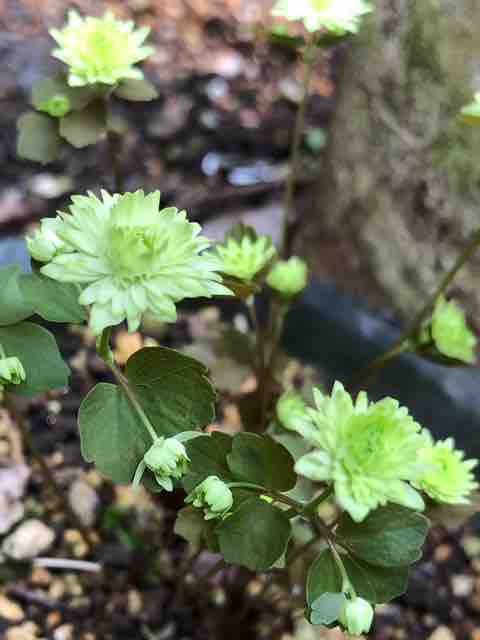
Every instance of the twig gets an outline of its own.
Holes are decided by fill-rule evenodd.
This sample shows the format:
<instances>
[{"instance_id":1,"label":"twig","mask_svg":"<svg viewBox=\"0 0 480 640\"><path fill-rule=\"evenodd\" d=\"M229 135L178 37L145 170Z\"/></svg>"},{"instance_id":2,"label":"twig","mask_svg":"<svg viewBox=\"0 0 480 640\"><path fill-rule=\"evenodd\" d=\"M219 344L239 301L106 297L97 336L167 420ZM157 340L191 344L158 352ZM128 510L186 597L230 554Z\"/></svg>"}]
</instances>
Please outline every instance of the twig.
<instances>
[{"instance_id":1,"label":"twig","mask_svg":"<svg viewBox=\"0 0 480 640\"><path fill-rule=\"evenodd\" d=\"M310 91L310 85L315 57L315 40L311 37L304 54L304 71L303 92L296 119L294 132L290 154L290 172L287 179L283 212L281 254L287 259L289 251L288 241L289 227L289 218L293 208L296 184L300 168L301 150L301 142L304 129L307 103Z\"/></svg>"},{"instance_id":2,"label":"twig","mask_svg":"<svg viewBox=\"0 0 480 640\"><path fill-rule=\"evenodd\" d=\"M55 569L71 571L77 571L93 573L98 573L102 571L102 567L99 563L93 562L69 559L64 559L43 557L38 557L33 562L34 567L49 569Z\"/></svg>"},{"instance_id":3,"label":"twig","mask_svg":"<svg viewBox=\"0 0 480 640\"><path fill-rule=\"evenodd\" d=\"M436 304L452 283L459 272L473 255L480 245L480 228L472 236L469 242L459 257L450 271L445 274L435 292L426 304L417 315L413 322L404 330L388 351L383 354L371 362L358 376L359 383L353 385L354 392L366 386L367 386L374 376L392 359L408 349L408 341L416 336L432 312Z\"/></svg>"}]
</instances>

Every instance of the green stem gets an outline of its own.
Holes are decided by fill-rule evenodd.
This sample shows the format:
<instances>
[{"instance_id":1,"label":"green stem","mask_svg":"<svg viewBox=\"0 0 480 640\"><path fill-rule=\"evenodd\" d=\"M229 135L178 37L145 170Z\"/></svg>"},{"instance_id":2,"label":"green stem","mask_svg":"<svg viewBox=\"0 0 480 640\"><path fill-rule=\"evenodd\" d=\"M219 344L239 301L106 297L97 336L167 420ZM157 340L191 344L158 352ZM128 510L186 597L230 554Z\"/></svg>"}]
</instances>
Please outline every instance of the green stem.
<instances>
[{"instance_id":1,"label":"green stem","mask_svg":"<svg viewBox=\"0 0 480 640\"><path fill-rule=\"evenodd\" d=\"M330 485L320 494L309 503L304 511L315 515L319 505L329 498L333 493L334 490L333 485Z\"/></svg>"},{"instance_id":2,"label":"green stem","mask_svg":"<svg viewBox=\"0 0 480 640\"><path fill-rule=\"evenodd\" d=\"M228 483L229 488L233 489L238 488L250 490L259 494L267 496L271 498L275 501L280 502L287 505L296 511L299 515L303 514L305 505L294 499L274 490L263 487L252 483L244 482L234 482L232 483Z\"/></svg>"},{"instance_id":3,"label":"green stem","mask_svg":"<svg viewBox=\"0 0 480 640\"><path fill-rule=\"evenodd\" d=\"M340 555L337 550L330 538L325 538L341 576L342 580L342 591L345 593L349 593L355 599L356 595L353 585L352 585Z\"/></svg>"},{"instance_id":4,"label":"green stem","mask_svg":"<svg viewBox=\"0 0 480 640\"><path fill-rule=\"evenodd\" d=\"M142 423L145 427L151 438L154 443L159 439L159 437L137 398L127 379L116 365L109 344L111 328L107 328L103 332L97 344L97 351L109 368L117 382L129 400L133 408L137 413Z\"/></svg>"},{"instance_id":5,"label":"green stem","mask_svg":"<svg viewBox=\"0 0 480 640\"><path fill-rule=\"evenodd\" d=\"M313 36L308 43L303 56L304 69L303 92L300 104L298 109L290 154L290 171L287 179L283 213L281 251L281 255L287 259L289 250L289 219L294 203L295 190L300 167L302 137L305 125L305 120L307 104L310 91L311 78L315 59L315 41Z\"/></svg>"},{"instance_id":6,"label":"green stem","mask_svg":"<svg viewBox=\"0 0 480 640\"><path fill-rule=\"evenodd\" d=\"M367 385L378 371L379 371L392 359L408 349L408 341L416 336L430 316L436 304L440 298L447 290L454 280L457 275L476 251L480 245L480 228L473 234L468 244L458 258L451 270L446 273L432 296L413 321L403 332L386 353L377 358L368 365L359 376L361 383L355 386L355 390Z\"/></svg>"}]
</instances>

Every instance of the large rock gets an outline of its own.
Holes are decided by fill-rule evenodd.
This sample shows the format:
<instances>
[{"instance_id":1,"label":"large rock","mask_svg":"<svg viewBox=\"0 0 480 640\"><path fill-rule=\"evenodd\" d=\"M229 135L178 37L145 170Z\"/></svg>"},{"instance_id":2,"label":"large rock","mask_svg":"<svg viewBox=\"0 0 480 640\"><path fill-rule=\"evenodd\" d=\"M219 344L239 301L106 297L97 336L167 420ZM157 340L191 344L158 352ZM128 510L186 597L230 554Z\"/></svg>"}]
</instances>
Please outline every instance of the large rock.
<instances>
[{"instance_id":1,"label":"large rock","mask_svg":"<svg viewBox=\"0 0 480 640\"><path fill-rule=\"evenodd\" d=\"M312 261L322 268L326 260L333 262L330 275L340 278L350 265L353 280L358 272L376 283L407 318L420 307L439 281L440 274L451 267L474 228L479 226L480 178L480 129L462 124L458 117L459 109L472 100L474 90L479 90L478 64L480 57L480 3L475 0L377 0L375 12L367 19L361 34L347 48L345 58L338 64L337 105L330 129L314 215L305 230L304 237ZM456 288L468 302L473 317L480 325L479 254L459 276Z\"/></svg>"}]
</instances>

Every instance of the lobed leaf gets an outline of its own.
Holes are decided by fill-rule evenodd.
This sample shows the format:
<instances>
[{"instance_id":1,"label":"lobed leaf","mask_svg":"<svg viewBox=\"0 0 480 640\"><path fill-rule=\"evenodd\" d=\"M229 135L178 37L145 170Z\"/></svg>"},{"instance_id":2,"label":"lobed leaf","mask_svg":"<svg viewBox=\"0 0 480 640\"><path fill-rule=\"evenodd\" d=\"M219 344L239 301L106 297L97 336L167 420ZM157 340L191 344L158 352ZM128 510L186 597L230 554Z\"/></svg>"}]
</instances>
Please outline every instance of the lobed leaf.
<instances>
[{"instance_id":1,"label":"lobed leaf","mask_svg":"<svg viewBox=\"0 0 480 640\"><path fill-rule=\"evenodd\" d=\"M378 509L372 513L362 523L355 523L346 512L342 515L336 534L340 541L344 542L349 550L362 560L374 565L384 567L399 567L409 565L416 561L420 558L422 549L429 526L429 520L422 515L407 508L395 505L389 505Z\"/></svg>"},{"instance_id":2,"label":"lobed leaf","mask_svg":"<svg viewBox=\"0 0 480 640\"><path fill-rule=\"evenodd\" d=\"M233 439L232 451L227 457L228 465L232 473L237 479L260 485L266 488L281 491L289 491L295 487L297 479L294 469L294 459L285 447L268 436L261 436L250 433L239 433Z\"/></svg>"},{"instance_id":3,"label":"lobed leaf","mask_svg":"<svg viewBox=\"0 0 480 640\"><path fill-rule=\"evenodd\" d=\"M57 159L60 149L61 139L59 135L57 122L53 119L45 115L31 112L21 115L17 122L18 135L17 142L17 152L20 157L43 164L47 164Z\"/></svg>"},{"instance_id":4,"label":"lobed leaf","mask_svg":"<svg viewBox=\"0 0 480 640\"><path fill-rule=\"evenodd\" d=\"M2 298L0 308L0 326L5 325L15 324L33 315L33 306L26 301L20 286L20 282L22 275L21 268L17 265L10 265L0 268L0 289L2 292Z\"/></svg>"},{"instance_id":5,"label":"lobed leaf","mask_svg":"<svg viewBox=\"0 0 480 640\"><path fill-rule=\"evenodd\" d=\"M0 343L8 356L14 356L20 359L26 374L26 381L11 388L12 393L28 396L54 389L63 387L67 385L70 371L60 354L55 340L52 334L42 327L28 322L18 324L6 327L0 327Z\"/></svg>"},{"instance_id":6,"label":"lobed leaf","mask_svg":"<svg viewBox=\"0 0 480 640\"><path fill-rule=\"evenodd\" d=\"M243 502L239 508L229 517L220 524L216 530L218 537L220 549L226 562L247 567L253 571L260 571L267 570L275 564L286 550L291 534L291 525L289 519L281 510L262 499L252 498Z\"/></svg>"}]
</instances>

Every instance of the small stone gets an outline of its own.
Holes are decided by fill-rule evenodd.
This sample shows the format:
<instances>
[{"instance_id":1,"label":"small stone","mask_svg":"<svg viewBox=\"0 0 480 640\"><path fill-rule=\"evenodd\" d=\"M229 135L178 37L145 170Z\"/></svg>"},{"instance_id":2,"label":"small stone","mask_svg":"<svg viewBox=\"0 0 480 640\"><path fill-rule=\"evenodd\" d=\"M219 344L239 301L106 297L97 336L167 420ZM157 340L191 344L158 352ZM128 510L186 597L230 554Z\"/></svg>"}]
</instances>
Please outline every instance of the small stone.
<instances>
[{"instance_id":1,"label":"small stone","mask_svg":"<svg viewBox=\"0 0 480 640\"><path fill-rule=\"evenodd\" d=\"M26 484L30 475L30 471L26 465L18 464L6 468L0 469L0 535L7 533L13 526L23 518L24 514L24 506L21 500L25 489Z\"/></svg>"},{"instance_id":2,"label":"small stone","mask_svg":"<svg viewBox=\"0 0 480 640\"><path fill-rule=\"evenodd\" d=\"M127 605L128 613L133 617L137 617L141 613L143 606L143 602L142 595L136 589L132 589L128 591L127 598Z\"/></svg>"},{"instance_id":3,"label":"small stone","mask_svg":"<svg viewBox=\"0 0 480 640\"><path fill-rule=\"evenodd\" d=\"M23 522L18 528L3 541L2 548L2 552L7 556L15 560L25 560L32 559L45 552L51 547L55 539L55 532L38 519L30 519Z\"/></svg>"},{"instance_id":4,"label":"small stone","mask_svg":"<svg viewBox=\"0 0 480 640\"><path fill-rule=\"evenodd\" d=\"M42 567L33 567L30 578L30 582L31 582L33 586L45 587L50 585L52 581L52 576L50 572L46 569Z\"/></svg>"},{"instance_id":5,"label":"small stone","mask_svg":"<svg viewBox=\"0 0 480 640\"><path fill-rule=\"evenodd\" d=\"M61 620L61 613L58 611L51 611L47 616L46 620L46 624L48 629L52 629L56 627L60 624Z\"/></svg>"},{"instance_id":6,"label":"small stone","mask_svg":"<svg viewBox=\"0 0 480 640\"><path fill-rule=\"evenodd\" d=\"M428 640L455 640L455 636L453 632L449 628L445 626L440 626L429 636Z\"/></svg>"},{"instance_id":7,"label":"small stone","mask_svg":"<svg viewBox=\"0 0 480 640\"><path fill-rule=\"evenodd\" d=\"M435 562L442 563L448 560L451 556L452 550L450 546L445 544L441 544L435 549L434 556Z\"/></svg>"},{"instance_id":8,"label":"small stone","mask_svg":"<svg viewBox=\"0 0 480 640\"><path fill-rule=\"evenodd\" d=\"M5 636L5 640L35 640L38 638L38 634L39 628L35 623L31 622L27 622L23 624L18 626L12 627L8 629Z\"/></svg>"},{"instance_id":9,"label":"small stone","mask_svg":"<svg viewBox=\"0 0 480 640\"><path fill-rule=\"evenodd\" d=\"M474 580L471 576L463 575L454 575L451 580L453 595L458 598L464 598L468 597L472 593L474 586Z\"/></svg>"},{"instance_id":10,"label":"small stone","mask_svg":"<svg viewBox=\"0 0 480 640\"><path fill-rule=\"evenodd\" d=\"M69 176L63 175L57 175L49 173L38 173L30 179L28 186L30 190L33 194L46 199L52 199L57 198L72 190L72 180Z\"/></svg>"},{"instance_id":11,"label":"small stone","mask_svg":"<svg viewBox=\"0 0 480 640\"><path fill-rule=\"evenodd\" d=\"M7 596L0 595L0 617L1 617L11 622L19 622L23 620L25 616L23 609L15 602L6 597Z\"/></svg>"},{"instance_id":12,"label":"small stone","mask_svg":"<svg viewBox=\"0 0 480 640\"><path fill-rule=\"evenodd\" d=\"M72 573L64 575L64 578L68 594L72 596L80 596L84 594L83 588L77 575Z\"/></svg>"},{"instance_id":13,"label":"small stone","mask_svg":"<svg viewBox=\"0 0 480 640\"><path fill-rule=\"evenodd\" d=\"M70 624L64 624L59 627L54 631L53 636L53 640L73 640L73 633L74 627Z\"/></svg>"},{"instance_id":14,"label":"small stone","mask_svg":"<svg viewBox=\"0 0 480 640\"><path fill-rule=\"evenodd\" d=\"M69 492L69 502L72 509L84 526L88 527L92 526L95 520L96 514L99 504L99 499L95 490L83 480L79 478L72 483Z\"/></svg>"},{"instance_id":15,"label":"small stone","mask_svg":"<svg viewBox=\"0 0 480 640\"><path fill-rule=\"evenodd\" d=\"M462 540L461 544L466 554L469 558L473 558L480 555L480 537L474 536L467 536Z\"/></svg>"},{"instance_id":16,"label":"small stone","mask_svg":"<svg viewBox=\"0 0 480 640\"><path fill-rule=\"evenodd\" d=\"M48 592L49 596L52 600L58 600L62 599L66 592L66 586L63 580L59 578L55 578L51 584Z\"/></svg>"}]
</instances>

